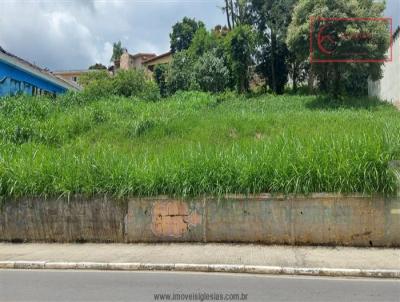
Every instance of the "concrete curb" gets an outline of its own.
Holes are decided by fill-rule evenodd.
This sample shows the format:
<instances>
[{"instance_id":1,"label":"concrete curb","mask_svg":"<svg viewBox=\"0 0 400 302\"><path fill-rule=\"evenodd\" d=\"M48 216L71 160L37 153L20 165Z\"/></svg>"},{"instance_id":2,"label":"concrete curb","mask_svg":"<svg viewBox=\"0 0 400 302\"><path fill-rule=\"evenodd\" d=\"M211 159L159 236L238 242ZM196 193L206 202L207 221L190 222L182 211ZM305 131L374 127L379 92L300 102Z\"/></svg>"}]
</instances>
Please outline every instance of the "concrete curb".
<instances>
[{"instance_id":1,"label":"concrete curb","mask_svg":"<svg viewBox=\"0 0 400 302\"><path fill-rule=\"evenodd\" d=\"M235 273L261 274L278 275L298 275L319 276L342 277L359 277L382 278L400 278L400 270L374 269L315 268L288 267L274 266L238 265L212 264L190 264L178 263L174 264L168 263L164 264L142 263L116 263L94 262L58 262L36 261L0 261L0 269L55 269L98 270L121 271L165 271L198 272L212 272Z\"/></svg>"}]
</instances>

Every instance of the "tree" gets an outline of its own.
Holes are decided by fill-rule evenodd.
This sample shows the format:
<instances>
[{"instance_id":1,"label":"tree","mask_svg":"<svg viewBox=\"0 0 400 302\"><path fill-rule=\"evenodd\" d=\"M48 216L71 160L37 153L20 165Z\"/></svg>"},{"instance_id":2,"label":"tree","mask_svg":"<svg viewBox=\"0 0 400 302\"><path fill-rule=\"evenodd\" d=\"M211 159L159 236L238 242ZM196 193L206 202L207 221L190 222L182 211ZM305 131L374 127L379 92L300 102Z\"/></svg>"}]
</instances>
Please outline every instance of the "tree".
<instances>
[{"instance_id":1,"label":"tree","mask_svg":"<svg viewBox=\"0 0 400 302\"><path fill-rule=\"evenodd\" d=\"M221 9L226 13L227 22L229 30L233 29L237 26L247 24L251 25L251 19L250 21L251 16L250 1L248 0L225 0L225 6Z\"/></svg>"},{"instance_id":2,"label":"tree","mask_svg":"<svg viewBox=\"0 0 400 302\"><path fill-rule=\"evenodd\" d=\"M188 51L181 51L174 54L172 62L170 63L170 67L168 73L167 79L168 93L172 94L180 90L189 90L195 88L195 82L194 78L193 67L195 62L193 58L189 55Z\"/></svg>"},{"instance_id":3,"label":"tree","mask_svg":"<svg viewBox=\"0 0 400 302\"><path fill-rule=\"evenodd\" d=\"M222 61L223 66L228 69L227 80L227 84L230 89L234 88L233 74L232 69L230 65L224 43L229 32L228 28L217 25L212 31L208 31L204 28L200 28L196 33L188 50L188 54L195 60L201 57L207 53L211 53Z\"/></svg>"},{"instance_id":4,"label":"tree","mask_svg":"<svg viewBox=\"0 0 400 302\"><path fill-rule=\"evenodd\" d=\"M249 68L253 63L253 58L255 50L255 36L253 31L251 27L247 25L241 25L236 27L230 32L226 38L225 43L225 48L229 62L231 66L235 79L237 91L241 93L248 91L250 86L249 81L250 77Z\"/></svg>"},{"instance_id":5,"label":"tree","mask_svg":"<svg viewBox=\"0 0 400 302\"><path fill-rule=\"evenodd\" d=\"M226 37L230 30L228 27L219 25L216 25L212 31L212 32L216 38L222 38Z\"/></svg>"},{"instance_id":6,"label":"tree","mask_svg":"<svg viewBox=\"0 0 400 302\"><path fill-rule=\"evenodd\" d=\"M208 32L205 28L199 28L196 32L192 40L189 49L188 47L188 51L193 57L198 57L202 56L205 52L211 51L217 47L217 39L216 35L212 32Z\"/></svg>"},{"instance_id":7,"label":"tree","mask_svg":"<svg viewBox=\"0 0 400 302\"><path fill-rule=\"evenodd\" d=\"M277 39L276 44L273 49L270 43L266 43L258 48L258 53L257 57L260 63L256 66L256 72L262 75L267 81L267 82L274 93L279 94L283 94L285 86L288 80L288 75L289 69L288 62L289 52L287 48L286 44Z\"/></svg>"},{"instance_id":8,"label":"tree","mask_svg":"<svg viewBox=\"0 0 400 302\"><path fill-rule=\"evenodd\" d=\"M375 18L382 17L385 7L384 3L371 0L334 0L336 1L324 0L317 1L311 0L300 0L294 11L292 21L289 27L287 38L287 42L290 49L297 54L299 60L307 60L310 55L309 47L310 27L310 16L327 17L353 18L362 17L370 17ZM356 79L355 74L363 74L368 76L377 81L381 76L381 69L382 63L359 63L355 64L343 63L334 63L330 63L316 64L312 64L310 78L312 83L315 75L319 83L321 90L331 93L336 96L345 91L350 91L357 88L349 86L349 79ZM359 53L368 53L372 58L380 57L384 57L390 42L390 36L386 27L382 22L357 22L357 24L350 22L341 22L339 28L332 28L330 34L336 38L344 34L368 33L374 38L358 46ZM342 51L349 47L351 41L343 41L339 46ZM365 78L363 86L367 85ZM353 85L359 85L359 83L354 82Z\"/></svg>"},{"instance_id":9,"label":"tree","mask_svg":"<svg viewBox=\"0 0 400 302\"><path fill-rule=\"evenodd\" d=\"M91 70L106 70L107 68L107 67L100 63L96 63L96 64L92 65L87 69Z\"/></svg>"},{"instance_id":10,"label":"tree","mask_svg":"<svg viewBox=\"0 0 400 302\"><path fill-rule=\"evenodd\" d=\"M223 59L216 56L214 52L208 52L201 56L194 66L194 77L201 90L215 93L224 91L227 87L229 82L229 72L228 68L224 64Z\"/></svg>"},{"instance_id":11,"label":"tree","mask_svg":"<svg viewBox=\"0 0 400 302\"><path fill-rule=\"evenodd\" d=\"M118 43L113 43L113 53L111 58L110 61L113 62L120 59L120 58L124 51L124 47L123 49L121 41L116 42Z\"/></svg>"},{"instance_id":12,"label":"tree","mask_svg":"<svg viewBox=\"0 0 400 302\"><path fill-rule=\"evenodd\" d=\"M279 94L283 93L285 85L287 81L288 70L287 61L290 54L285 42L287 27L290 22L294 5L298 0L251 0L250 6L252 13L252 19L258 30L258 58L260 62L257 69L266 79L270 87L274 92Z\"/></svg>"},{"instance_id":13,"label":"tree","mask_svg":"<svg viewBox=\"0 0 400 302\"><path fill-rule=\"evenodd\" d=\"M225 0L225 7L223 7L223 11L225 12L227 19L228 28L231 30L232 30L232 23L233 18L232 7L231 2L229 0Z\"/></svg>"},{"instance_id":14,"label":"tree","mask_svg":"<svg viewBox=\"0 0 400 302\"><path fill-rule=\"evenodd\" d=\"M309 74L310 64L308 61L302 60L297 57L296 53L289 51L287 62L288 71L292 80L293 86L293 92L297 92L298 87L298 83L304 82L307 78L308 74Z\"/></svg>"},{"instance_id":15,"label":"tree","mask_svg":"<svg viewBox=\"0 0 400 302\"><path fill-rule=\"evenodd\" d=\"M184 17L182 21L175 24L172 29L172 33L170 35L170 46L173 53L188 49L189 48L193 38L199 28L205 28L204 22L199 21L186 17Z\"/></svg>"}]
</instances>

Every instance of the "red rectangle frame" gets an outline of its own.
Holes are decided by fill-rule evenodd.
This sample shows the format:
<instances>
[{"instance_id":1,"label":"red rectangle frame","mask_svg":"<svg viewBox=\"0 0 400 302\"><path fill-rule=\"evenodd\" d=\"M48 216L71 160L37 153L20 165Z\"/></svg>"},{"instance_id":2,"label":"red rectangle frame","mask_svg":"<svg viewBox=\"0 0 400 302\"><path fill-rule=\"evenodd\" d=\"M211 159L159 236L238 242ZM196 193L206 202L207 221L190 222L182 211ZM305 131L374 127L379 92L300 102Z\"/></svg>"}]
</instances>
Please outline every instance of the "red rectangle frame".
<instances>
[{"instance_id":1,"label":"red rectangle frame","mask_svg":"<svg viewBox=\"0 0 400 302\"><path fill-rule=\"evenodd\" d=\"M390 27L390 59L313 59L313 33L314 35L313 27L316 17L314 16L310 16L310 64L317 63L375 63L380 63L393 62L393 20L391 17L373 18L331 18L317 17L318 20L327 21L389 21Z\"/></svg>"}]
</instances>

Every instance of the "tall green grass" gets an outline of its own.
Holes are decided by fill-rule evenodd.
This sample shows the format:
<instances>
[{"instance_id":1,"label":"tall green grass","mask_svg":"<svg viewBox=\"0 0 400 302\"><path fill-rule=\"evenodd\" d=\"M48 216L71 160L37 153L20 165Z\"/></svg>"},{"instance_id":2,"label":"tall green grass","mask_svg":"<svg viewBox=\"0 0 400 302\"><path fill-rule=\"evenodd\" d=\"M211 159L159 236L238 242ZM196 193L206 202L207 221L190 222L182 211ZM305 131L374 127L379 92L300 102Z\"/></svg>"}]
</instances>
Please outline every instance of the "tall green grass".
<instances>
[{"instance_id":1,"label":"tall green grass","mask_svg":"<svg viewBox=\"0 0 400 302\"><path fill-rule=\"evenodd\" d=\"M0 194L2 198L29 196L56 196L64 194L108 194L120 197L165 194L181 196L207 194L275 192L288 193L332 192L353 193L379 193L392 194L396 188L395 178L388 168L389 161L400 158L400 113L389 105L366 99L350 99L340 103L311 96L263 96L248 98L227 95L213 96L202 93L191 92L178 94L162 102L144 102L134 98L113 97L93 101L87 96L71 94L54 99L22 96L0 99Z\"/></svg>"}]
</instances>

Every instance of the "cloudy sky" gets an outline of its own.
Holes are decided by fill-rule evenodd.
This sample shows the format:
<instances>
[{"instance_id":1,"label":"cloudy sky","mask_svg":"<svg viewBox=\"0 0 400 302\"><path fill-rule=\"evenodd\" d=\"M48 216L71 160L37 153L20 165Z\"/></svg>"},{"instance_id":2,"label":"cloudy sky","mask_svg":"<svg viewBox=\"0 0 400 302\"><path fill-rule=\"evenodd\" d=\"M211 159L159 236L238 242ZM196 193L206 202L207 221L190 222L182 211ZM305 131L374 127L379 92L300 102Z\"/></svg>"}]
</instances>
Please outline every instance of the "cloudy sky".
<instances>
[{"instance_id":1,"label":"cloudy sky","mask_svg":"<svg viewBox=\"0 0 400 302\"><path fill-rule=\"evenodd\" d=\"M40 66L49 68L53 70L76 69L84 69L98 61L108 66L112 51L112 43L121 39L123 45L132 53L139 52L154 52L159 54L169 50L169 35L172 25L185 16L189 16L204 21L209 29L217 24L225 24L225 18L220 8L223 4L224 0L0 0L0 44L3 48ZM399 24L400 16L400 0L389 0L386 16L395 18L395 23Z\"/></svg>"}]
</instances>

